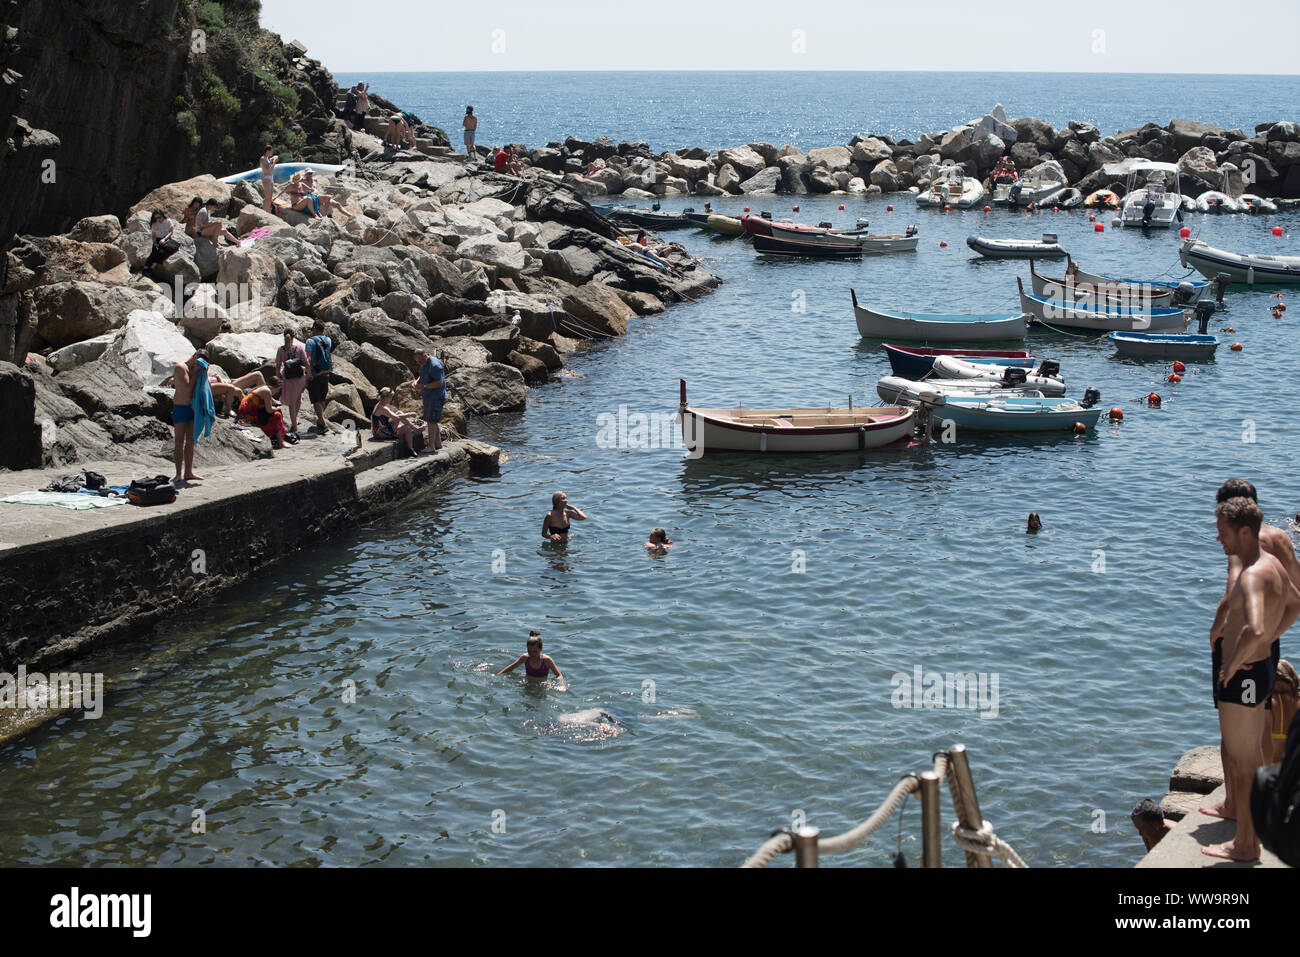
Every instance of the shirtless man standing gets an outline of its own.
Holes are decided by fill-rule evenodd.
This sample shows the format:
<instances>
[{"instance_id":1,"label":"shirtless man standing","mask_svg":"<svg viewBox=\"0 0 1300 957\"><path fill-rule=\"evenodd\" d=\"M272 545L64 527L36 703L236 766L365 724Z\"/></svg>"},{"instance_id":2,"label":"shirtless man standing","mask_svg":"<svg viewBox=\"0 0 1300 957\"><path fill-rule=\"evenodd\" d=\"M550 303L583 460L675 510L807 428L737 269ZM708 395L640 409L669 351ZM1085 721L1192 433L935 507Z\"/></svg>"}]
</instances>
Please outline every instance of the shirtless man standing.
<instances>
[{"instance_id":1,"label":"shirtless man standing","mask_svg":"<svg viewBox=\"0 0 1300 957\"><path fill-rule=\"evenodd\" d=\"M174 461L176 472L174 481L201 481L202 477L193 472L195 415L191 404L197 376L200 353L196 353L185 362L174 364L172 380L174 384L173 409L173 420L175 436Z\"/></svg>"},{"instance_id":2,"label":"shirtless man standing","mask_svg":"<svg viewBox=\"0 0 1300 957\"><path fill-rule=\"evenodd\" d=\"M1263 763L1261 742L1266 722L1265 705L1271 697L1275 669L1269 647L1300 615L1300 594L1279 561L1260 547L1262 515L1255 501L1239 496L1220 503L1215 510L1219 539L1226 555L1240 561L1240 570L1227 600L1227 611L1216 647L1222 666L1215 676L1214 694L1221 727L1226 787L1236 809L1237 833L1232 841L1201 848L1204 855L1249 862L1259 858L1261 849L1251 818L1249 798L1256 769Z\"/></svg>"},{"instance_id":3,"label":"shirtless man standing","mask_svg":"<svg viewBox=\"0 0 1300 957\"><path fill-rule=\"evenodd\" d=\"M1295 547L1287 532L1263 522L1258 535L1260 548L1278 560L1295 586L1300 590L1300 562L1297 558ZM1210 633L1210 643L1214 655L1216 673L1220 663L1217 657L1217 639L1223 635L1229 600L1241 571L1241 561L1235 556L1229 555L1225 592L1218 605ZM1216 503L1222 503L1232 498L1243 497L1257 502L1257 490L1250 481L1233 477L1222 484L1216 495ZM1236 818L1234 794L1229 790L1224 802L1200 809L1211 817ZM1280 631L1270 648L1274 670L1280 659ZM1271 736L1267 727L1262 734L1269 735L1268 747L1263 750L1265 755L1272 753ZM1224 779L1228 780L1228 769L1225 756ZM1221 740L1221 755L1228 755Z\"/></svg>"}]
</instances>

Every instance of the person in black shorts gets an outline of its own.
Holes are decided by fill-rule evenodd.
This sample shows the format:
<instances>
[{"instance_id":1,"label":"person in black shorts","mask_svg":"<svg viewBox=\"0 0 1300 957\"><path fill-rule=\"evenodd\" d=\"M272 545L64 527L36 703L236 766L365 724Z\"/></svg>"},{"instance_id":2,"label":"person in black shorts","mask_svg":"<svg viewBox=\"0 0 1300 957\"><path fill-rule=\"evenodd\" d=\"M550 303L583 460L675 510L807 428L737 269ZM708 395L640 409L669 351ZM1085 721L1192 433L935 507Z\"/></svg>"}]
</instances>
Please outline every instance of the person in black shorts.
<instances>
[{"instance_id":1,"label":"person in black shorts","mask_svg":"<svg viewBox=\"0 0 1300 957\"><path fill-rule=\"evenodd\" d=\"M308 355L309 361L306 373L308 379L307 390L317 420L316 433L321 434L331 429L324 413L329 389L332 366L332 354L333 342L325 333L324 323L317 319L312 326L312 335L304 344Z\"/></svg>"}]
</instances>

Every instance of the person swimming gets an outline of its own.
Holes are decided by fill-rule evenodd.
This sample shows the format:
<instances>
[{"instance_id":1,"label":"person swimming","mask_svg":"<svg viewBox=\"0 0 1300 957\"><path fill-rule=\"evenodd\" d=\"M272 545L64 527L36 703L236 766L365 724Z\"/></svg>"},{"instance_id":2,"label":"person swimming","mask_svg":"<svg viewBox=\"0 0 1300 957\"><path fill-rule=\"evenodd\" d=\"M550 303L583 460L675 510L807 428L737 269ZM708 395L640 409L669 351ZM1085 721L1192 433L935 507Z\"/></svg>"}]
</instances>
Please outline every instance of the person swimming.
<instances>
[{"instance_id":1,"label":"person swimming","mask_svg":"<svg viewBox=\"0 0 1300 957\"><path fill-rule=\"evenodd\" d=\"M521 664L525 665L525 673L528 678L546 679L551 672L558 678L563 679L563 675L551 657L542 653L542 640L537 630L531 630L526 644L527 652L497 674L502 675L509 673Z\"/></svg>"},{"instance_id":2,"label":"person swimming","mask_svg":"<svg viewBox=\"0 0 1300 957\"><path fill-rule=\"evenodd\" d=\"M643 547L651 552L664 553L674 544L668 537L664 528L656 527L651 531L648 541L644 543Z\"/></svg>"},{"instance_id":3,"label":"person swimming","mask_svg":"<svg viewBox=\"0 0 1300 957\"><path fill-rule=\"evenodd\" d=\"M1026 533L1037 533L1042 527L1042 523L1038 512L1030 512L1026 526Z\"/></svg>"},{"instance_id":4,"label":"person swimming","mask_svg":"<svg viewBox=\"0 0 1300 957\"><path fill-rule=\"evenodd\" d=\"M570 531L571 519L584 520L588 517L581 510L567 504L567 496L563 491L554 492L552 499L553 509L544 516L542 534L544 538L554 542L567 542Z\"/></svg>"}]
</instances>

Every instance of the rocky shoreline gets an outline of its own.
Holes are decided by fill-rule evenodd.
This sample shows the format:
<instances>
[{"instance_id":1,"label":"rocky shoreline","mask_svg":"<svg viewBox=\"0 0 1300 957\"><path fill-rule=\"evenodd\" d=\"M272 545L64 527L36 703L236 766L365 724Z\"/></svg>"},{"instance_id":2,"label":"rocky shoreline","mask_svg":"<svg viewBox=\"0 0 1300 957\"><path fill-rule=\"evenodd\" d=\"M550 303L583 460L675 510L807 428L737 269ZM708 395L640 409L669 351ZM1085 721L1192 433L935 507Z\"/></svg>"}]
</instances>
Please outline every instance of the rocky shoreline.
<instances>
[{"instance_id":1,"label":"rocky shoreline","mask_svg":"<svg viewBox=\"0 0 1300 957\"><path fill-rule=\"evenodd\" d=\"M1009 118L999 103L988 114L948 130L928 133L913 141L868 133L856 134L847 144L804 150L789 144L751 143L712 151L693 146L655 154L645 142L615 143L606 136L589 141L572 138L529 149L523 144L513 144L535 167L563 176L563 182L585 196L619 195L640 200L679 195L713 196L759 194L887 194L928 187L941 164L952 162L989 187L989 175L999 158L1009 154L1021 171L1049 161L1058 164L1067 184L1086 194L1123 183L1123 178L1104 173L1103 165L1138 157L1180 165L1186 196L1216 190L1235 196L1247 191L1269 198L1300 199L1300 125L1289 120L1257 124L1253 134L1177 118L1163 126L1152 123L1106 136L1092 124L1073 120L1059 130L1035 117ZM589 163L602 167L588 172Z\"/></svg>"}]
</instances>

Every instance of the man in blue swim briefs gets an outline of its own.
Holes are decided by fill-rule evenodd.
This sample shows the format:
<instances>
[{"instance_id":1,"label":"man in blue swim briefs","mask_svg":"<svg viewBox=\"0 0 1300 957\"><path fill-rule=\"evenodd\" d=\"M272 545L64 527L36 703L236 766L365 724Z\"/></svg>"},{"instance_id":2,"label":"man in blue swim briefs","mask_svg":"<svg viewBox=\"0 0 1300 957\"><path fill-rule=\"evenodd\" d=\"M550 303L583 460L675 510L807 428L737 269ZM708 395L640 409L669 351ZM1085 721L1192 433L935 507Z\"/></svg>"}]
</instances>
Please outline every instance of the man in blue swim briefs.
<instances>
[{"instance_id":1,"label":"man in blue swim briefs","mask_svg":"<svg viewBox=\"0 0 1300 957\"><path fill-rule=\"evenodd\" d=\"M445 370L442 364L437 358L423 350L415 350L414 354L418 369L418 376L412 383L412 389L421 397L423 406L423 417L426 423L428 440L425 453L430 454L441 449L441 442L439 424L447 394L445 383Z\"/></svg>"},{"instance_id":2,"label":"man in blue swim briefs","mask_svg":"<svg viewBox=\"0 0 1300 957\"><path fill-rule=\"evenodd\" d=\"M174 394L173 399L174 449L175 481L189 480L198 481L203 479L193 472L195 414L191 404L198 370L197 360L203 356L197 353L184 363L175 363L173 371Z\"/></svg>"},{"instance_id":3,"label":"man in blue swim briefs","mask_svg":"<svg viewBox=\"0 0 1300 957\"><path fill-rule=\"evenodd\" d=\"M1260 547L1261 510L1252 498L1238 497L1219 503L1215 510L1218 532L1225 554L1240 561L1240 570L1227 600L1221 630L1215 642L1214 696L1221 727L1225 785L1235 811L1237 830L1234 840L1201 848L1205 855L1239 861L1258 860L1261 850L1250 812L1250 794L1256 769L1265 763L1261 743L1267 720L1266 704L1271 698L1275 669L1270 650L1273 641L1300 616L1300 593L1278 560ZM1223 816L1226 804L1201 810Z\"/></svg>"}]
</instances>

